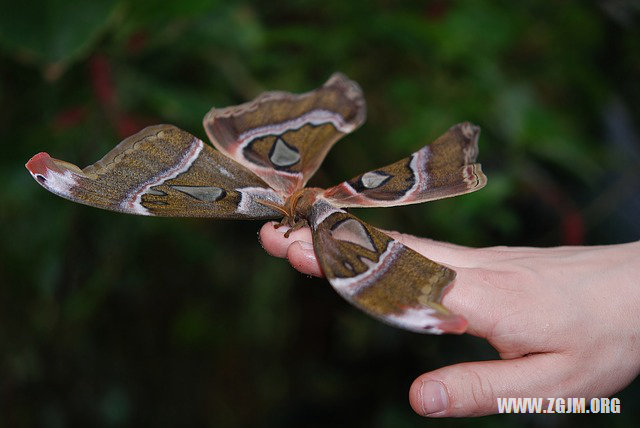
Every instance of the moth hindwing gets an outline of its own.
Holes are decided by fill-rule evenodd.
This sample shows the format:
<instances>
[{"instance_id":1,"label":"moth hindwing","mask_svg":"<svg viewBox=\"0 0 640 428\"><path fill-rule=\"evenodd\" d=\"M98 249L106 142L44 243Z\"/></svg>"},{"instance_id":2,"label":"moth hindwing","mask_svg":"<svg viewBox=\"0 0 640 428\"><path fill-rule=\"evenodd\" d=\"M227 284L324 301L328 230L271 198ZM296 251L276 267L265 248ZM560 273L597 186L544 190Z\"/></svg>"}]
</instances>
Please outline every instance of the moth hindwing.
<instances>
[{"instance_id":1,"label":"moth hindwing","mask_svg":"<svg viewBox=\"0 0 640 428\"><path fill-rule=\"evenodd\" d=\"M315 252L325 276L340 295L359 308L388 324L421 333L463 333L467 324L463 317L451 313L440 304L444 289L455 279L455 272L430 260L371 226L322 199L318 199L312 206L310 220Z\"/></svg>"}]
</instances>

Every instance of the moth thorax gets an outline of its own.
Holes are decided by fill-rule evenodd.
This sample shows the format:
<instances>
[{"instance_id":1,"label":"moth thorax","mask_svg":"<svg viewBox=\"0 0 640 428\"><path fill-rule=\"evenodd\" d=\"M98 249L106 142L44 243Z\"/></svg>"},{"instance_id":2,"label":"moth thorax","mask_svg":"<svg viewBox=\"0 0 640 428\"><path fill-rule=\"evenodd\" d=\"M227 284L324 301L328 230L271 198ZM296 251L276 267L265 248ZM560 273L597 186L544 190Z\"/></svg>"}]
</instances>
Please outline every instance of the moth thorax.
<instances>
[{"instance_id":1,"label":"moth thorax","mask_svg":"<svg viewBox=\"0 0 640 428\"><path fill-rule=\"evenodd\" d=\"M289 197L286 203L288 210L295 219L308 219L311 211L311 208L317 197L323 190L319 188L304 188L297 191Z\"/></svg>"}]
</instances>

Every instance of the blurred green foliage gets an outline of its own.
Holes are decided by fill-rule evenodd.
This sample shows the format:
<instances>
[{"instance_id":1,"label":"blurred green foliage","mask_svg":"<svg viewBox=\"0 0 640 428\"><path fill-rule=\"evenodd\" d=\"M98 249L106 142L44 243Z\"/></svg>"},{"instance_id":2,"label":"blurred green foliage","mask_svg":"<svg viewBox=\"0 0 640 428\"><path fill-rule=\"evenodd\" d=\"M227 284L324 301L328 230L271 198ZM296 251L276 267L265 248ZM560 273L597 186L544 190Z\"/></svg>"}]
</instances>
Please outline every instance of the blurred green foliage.
<instances>
[{"instance_id":1,"label":"blurred green foliage","mask_svg":"<svg viewBox=\"0 0 640 428\"><path fill-rule=\"evenodd\" d=\"M406 399L409 383L422 372L452 363L497 357L487 344L472 337L424 337L384 326L344 303L324 281L300 276L283 261L266 256L256 241L257 223L142 218L111 213L65 202L37 186L22 166L31 155L43 150L82 166L93 163L123 138L152 123L173 123L205 139L200 120L210 107L239 104L268 89L307 91L320 85L334 71L341 70L362 85L368 102L368 123L335 147L311 184L324 187L408 155L463 119L481 125L480 158L490 184L478 193L417 206L357 211L359 215L377 226L467 245L550 245L624 242L640 238L639 120L640 116L640 9L632 1L569 2L327 1L88 1L47 0L40 2L3 2L0 11L0 135L2 139L0 208L0 426L325 426L331 424L374 427L422 426L426 421L412 413ZM637 418L640 391L637 382L622 393L621 425ZM543 423L540 418L488 417L478 422L487 426ZM556 426L573 426L575 417L553 418ZM441 425L456 426L466 422L451 420Z\"/></svg>"}]
</instances>

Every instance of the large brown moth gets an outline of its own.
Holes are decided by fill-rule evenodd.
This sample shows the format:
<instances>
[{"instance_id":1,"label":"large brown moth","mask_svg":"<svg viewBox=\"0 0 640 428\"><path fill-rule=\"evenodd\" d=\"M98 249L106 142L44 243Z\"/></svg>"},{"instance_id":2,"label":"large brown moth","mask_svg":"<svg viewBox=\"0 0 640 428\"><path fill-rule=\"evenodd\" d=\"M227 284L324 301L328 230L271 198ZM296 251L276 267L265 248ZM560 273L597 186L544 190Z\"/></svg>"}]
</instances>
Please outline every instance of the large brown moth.
<instances>
[{"instance_id":1,"label":"large brown moth","mask_svg":"<svg viewBox=\"0 0 640 428\"><path fill-rule=\"evenodd\" d=\"M400 161L362 174L329 189L305 188L305 184L318 168L330 148L342 137L358 128L365 121L366 107L360 86L337 72L321 88L299 95L283 92L267 92L242 105L212 110L203 119L204 129L217 150L190 134L172 125L151 126L127 138L94 164L82 169L73 164L52 158L44 151L31 158L25 166L37 182L53 193L76 202L100 208L141 215L233 219L282 219L280 224L291 228L287 233L306 224L311 228L315 252L324 273L333 287L347 300L367 313L391 325L422 333L463 333L468 322L462 317L451 313L440 304L444 289L455 278L455 272L426 258L345 211L349 207L382 207L418 203L468 193L482 188L487 182L476 159L479 128L467 122L452 127L434 142Z\"/></svg>"}]
</instances>

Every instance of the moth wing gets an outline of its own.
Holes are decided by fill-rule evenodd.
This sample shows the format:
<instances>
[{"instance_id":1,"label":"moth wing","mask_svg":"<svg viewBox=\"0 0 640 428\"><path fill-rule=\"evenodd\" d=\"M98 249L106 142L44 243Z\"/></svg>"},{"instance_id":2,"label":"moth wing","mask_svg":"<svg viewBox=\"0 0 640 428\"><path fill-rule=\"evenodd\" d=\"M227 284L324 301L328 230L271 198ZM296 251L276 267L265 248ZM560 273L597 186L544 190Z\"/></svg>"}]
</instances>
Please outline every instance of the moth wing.
<instances>
[{"instance_id":1,"label":"moth wing","mask_svg":"<svg viewBox=\"0 0 640 428\"><path fill-rule=\"evenodd\" d=\"M365 121L366 109L362 91L358 84L337 72L320 88L300 95L284 92L268 92L247 103L237 106L211 110L204 118L203 125L211 141L217 149L254 172L281 194L287 196L302 188L319 167L330 148L343 136L358 128Z\"/></svg>"},{"instance_id":2,"label":"moth wing","mask_svg":"<svg viewBox=\"0 0 640 428\"><path fill-rule=\"evenodd\" d=\"M435 200L472 192L480 189L486 185L487 180L476 160L478 149L477 141L480 132L480 128L468 122L455 125L430 145L424 147L407 158L382 168L367 172L326 190L322 196L336 206L349 207L396 206Z\"/></svg>"},{"instance_id":3,"label":"moth wing","mask_svg":"<svg viewBox=\"0 0 640 428\"><path fill-rule=\"evenodd\" d=\"M365 312L384 322L400 328L422 333L464 333L467 323L463 317L451 313L440 303L444 291L455 277L455 272L426 258L364 222L319 198L312 207L310 219L315 253L322 269L332 286L347 300Z\"/></svg>"},{"instance_id":4,"label":"moth wing","mask_svg":"<svg viewBox=\"0 0 640 428\"><path fill-rule=\"evenodd\" d=\"M99 161L82 169L73 164L52 158L47 153L39 153L26 163L26 167L38 183L53 193L76 202L108 210L145 215L184 217L249 218L265 219L281 217L279 213L256 201L265 200L278 204L283 204L283 199L262 180L250 171L215 150L187 132L170 125L160 125L149 127L124 140Z\"/></svg>"}]
</instances>

